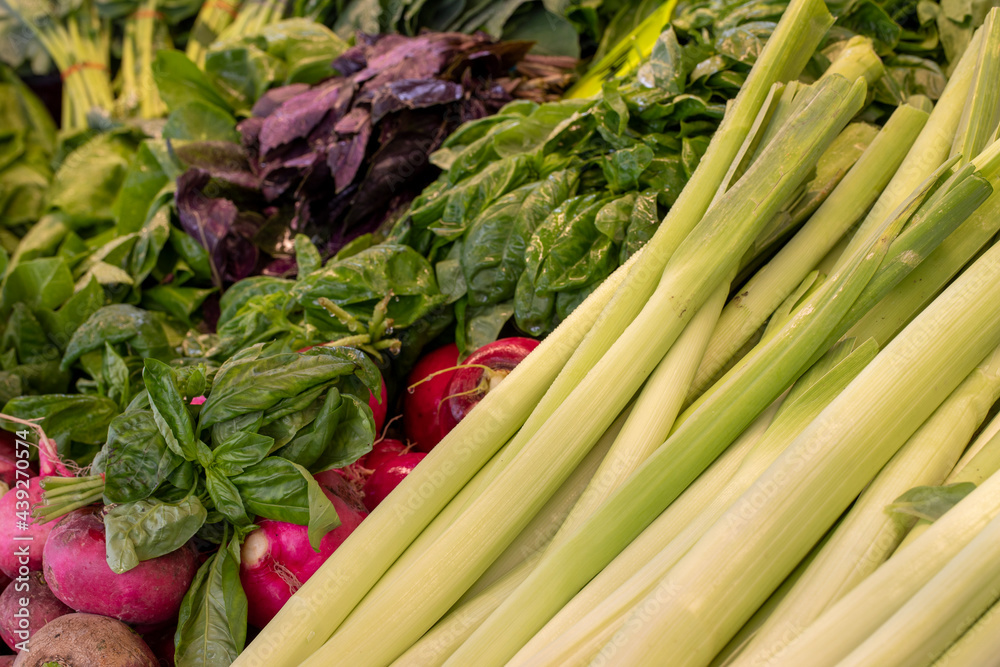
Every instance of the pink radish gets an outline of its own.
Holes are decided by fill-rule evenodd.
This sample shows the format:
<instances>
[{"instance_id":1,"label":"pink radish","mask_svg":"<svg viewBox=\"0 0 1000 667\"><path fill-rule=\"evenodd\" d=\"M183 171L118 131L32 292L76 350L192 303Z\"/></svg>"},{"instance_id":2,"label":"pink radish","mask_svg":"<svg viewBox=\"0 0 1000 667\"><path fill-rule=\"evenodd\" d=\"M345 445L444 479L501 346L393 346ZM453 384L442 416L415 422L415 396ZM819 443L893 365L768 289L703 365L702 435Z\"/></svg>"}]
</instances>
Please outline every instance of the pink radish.
<instances>
[{"instance_id":1,"label":"pink radish","mask_svg":"<svg viewBox=\"0 0 1000 667\"><path fill-rule=\"evenodd\" d=\"M122 574L113 573L106 560L105 526L100 514L91 507L68 513L52 530L43 552L45 579L55 596L77 611L104 615L135 624L152 624L167 621L176 617L183 597L191 583L197 568L195 551L187 546L157 558L141 562L138 566Z\"/></svg>"},{"instance_id":2,"label":"pink radish","mask_svg":"<svg viewBox=\"0 0 1000 667\"><path fill-rule=\"evenodd\" d=\"M4 655L0 657L0 667L11 667L15 664L16 656L12 655Z\"/></svg>"},{"instance_id":3,"label":"pink radish","mask_svg":"<svg viewBox=\"0 0 1000 667\"><path fill-rule=\"evenodd\" d=\"M301 586L360 524L367 514L324 487L324 491L335 507L342 524L322 538L318 554L309 544L307 527L283 522L264 519L257 522L259 528L248 535L242 547L240 573L240 578L248 600L248 620L251 625L262 628ZM332 477L326 477L335 483L339 476L334 472Z\"/></svg>"},{"instance_id":4,"label":"pink radish","mask_svg":"<svg viewBox=\"0 0 1000 667\"><path fill-rule=\"evenodd\" d=\"M0 483L6 484L8 488L13 488L18 477L16 436L12 433L5 431L0 431ZM37 475L36 467L33 463L29 463L25 460L22 464L20 479L26 479Z\"/></svg>"},{"instance_id":5,"label":"pink radish","mask_svg":"<svg viewBox=\"0 0 1000 667\"><path fill-rule=\"evenodd\" d=\"M57 599L46 584L41 572L32 572L24 578L20 577L9 584L0 596L0 637L8 646L17 651L18 647L29 641L31 636L49 622L58 617L74 611Z\"/></svg>"},{"instance_id":6,"label":"pink radish","mask_svg":"<svg viewBox=\"0 0 1000 667\"><path fill-rule=\"evenodd\" d=\"M526 357L534 349L538 346L539 341L529 338L513 337L495 341L478 349L464 361L462 365L479 366L457 370L452 376L444 395L444 399L440 410L440 426L442 439L460 421Z\"/></svg>"},{"instance_id":7,"label":"pink radish","mask_svg":"<svg viewBox=\"0 0 1000 667\"><path fill-rule=\"evenodd\" d=\"M423 452L412 452L397 456L384 462L380 467L376 468L364 486L364 504L372 512L384 499L410 472L427 454Z\"/></svg>"},{"instance_id":8,"label":"pink radish","mask_svg":"<svg viewBox=\"0 0 1000 667\"><path fill-rule=\"evenodd\" d=\"M458 364L459 350L455 344L450 344L432 351L421 358L414 367L407 380L408 389L403 401L403 423L407 439L413 442L415 449L428 453L442 438L439 416L439 408L447 392L448 385L455 372L452 368Z\"/></svg>"},{"instance_id":9,"label":"pink radish","mask_svg":"<svg viewBox=\"0 0 1000 667\"><path fill-rule=\"evenodd\" d=\"M34 507L42 502L41 477L32 477L26 483L22 480L0 499L0 571L10 578L15 578L20 574L25 575L29 572L42 570L43 548L56 522L40 523L30 516Z\"/></svg>"}]
</instances>

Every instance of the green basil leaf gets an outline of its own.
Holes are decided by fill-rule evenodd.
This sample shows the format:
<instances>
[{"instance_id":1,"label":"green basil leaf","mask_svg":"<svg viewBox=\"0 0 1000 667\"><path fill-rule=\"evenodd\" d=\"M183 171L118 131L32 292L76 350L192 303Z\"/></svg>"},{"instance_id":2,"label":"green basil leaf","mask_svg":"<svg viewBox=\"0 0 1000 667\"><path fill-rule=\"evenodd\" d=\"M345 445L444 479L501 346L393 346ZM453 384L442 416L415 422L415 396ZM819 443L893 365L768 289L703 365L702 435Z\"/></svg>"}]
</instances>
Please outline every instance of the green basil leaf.
<instances>
[{"instance_id":1,"label":"green basil leaf","mask_svg":"<svg viewBox=\"0 0 1000 667\"><path fill-rule=\"evenodd\" d=\"M348 257L327 263L324 267L299 279L292 290L293 296L316 323L326 323L326 329L339 330L344 329L327 311L317 304L317 298L327 297L363 322L369 322L374 306L388 294L394 295L388 304L388 318L392 318L395 328L409 327L447 299L440 292L432 265L411 247L393 244L378 244Z\"/></svg>"},{"instance_id":2,"label":"green basil leaf","mask_svg":"<svg viewBox=\"0 0 1000 667\"><path fill-rule=\"evenodd\" d=\"M308 492L306 482L294 463L276 456L272 456L249 468L240 475L231 478L231 482L238 491L247 510L251 513L260 517L302 525L307 525L309 518Z\"/></svg>"},{"instance_id":3,"label":"green basil leaf","mask_svg":"<svg viewBox=\"0 0 1000 667\"><path fill-rule=\"evenodd\" d=\"M186 405L177 387L173 371L169 366L155 359L146 358L144 362L143 379L148 392L154 417L167 444L175 453L190 461L198 460L198 448L190 414Z\"/></svg>"},{"instance_id":4,"label":"green basil leaf","mask_svg":"<svg viewBox=\"0 0 1000 667\"><path fill-rule=\"evenodd\" d=\"M341 522L334 506L311 473L305 468L295 465L306 482L309 507L308 540L314 551L319 552L322 538L331 531L339 526Z\"/></svg>"},{"instance_id":5,"label":"green basil leaf","mask_svg":"<svg viewBox=\"0 0 1000 667\"><path fill-rule=\"evenodd\" d=\"M320 540L331 530L341 525L331 502L308 471L303 467L279 457L270 457L250 468L246 472L232 480L239 490L248 509L256 515L266 518L308 526L310 543L317 552Z\"/></svg>"},{"instance_id":6,"label":"green basil leaf","mask_svg":"<svg viewBox=\"0 0 1000 667\"><path fill-rule=\"evenodd\" d=\"M200 567L181 605L176 636L176 664L204 667L227 667L235 661L245 644L247 623L247 599L239 578L240 554L239 538L233 537L228 543ZM224 534L221 543L227 542Z\"/></svg>"},{"instance_id":7,"label":"green basil leaf","mask_svg":"<svg viewBox=\"0 0 1000 667\"><path fill-rule=\"evenodd\" d=\"M73 441L89 445L99 445L104 443L107 439L109 425L114 417L118 415L118 406L108 398L94 395L68 394L51 394L38 396L23 396L12 399L3 409L4 414L26 420L37 420L49 438L54 439L63 450Z\"/></svg>"},{"instance_id":8,"label":"green basil leaf","mask_svg":"<svg viewBox=\"0 0 1000 667\"><path fill-rule=\"evenodd\" d=\"M206 471L206 487L216 509L226 517L235 526L246 526L252 523L242 500L238 489L225 475L209 467Z\"/></svg>"},{"instance_id":9,"label":"green basil leaf","mask_svg":"<svg viewBox=\"0 0 1000 667\"><path fill-rule=\"evenodd\" d=\"M135 567L142 561L150 560L172 552L184 546L196 533L205 522L208 512L196 496L191 495L176 503L165 503L159 500L141 500L112 507L105 516L107 562L112 571L121 574Z\"/></svg>"},{"instance_id":10,"label":"green basil leaf","mask_svg":"<svg viewBox=\"0 0 1000 667\"><path fill-rule=\"evenodd\" d=\"M270 453L274 442L272 438L262 435L240 431L228 439L213 451L213 464L217 465L221 463L228 464L234 472L228 473L230 476L242 473L244 469L259 462Z\"/></svg>"},{"instance_id":11,"label":"green basil leaf","mask_svg":"<svg viewBox=\"0 0 1000 667\"><path fill-rule=\"evenodd\" d=\"M283 400L295 396L316 386L328 383L343 375L356 374L374 391L379 391L378 371L364 353L352 348L336 347L318 347L303 353L282 353L269 356L237 356L226 362L216 374L212 389L201 411L200 426L207 427L249 412L268 410Z\"/></svg>"},{"instance_id":12,"label":"green basil leaf","mask_svg":"<svg viewBox=\"0 0 1000 667\"><path fill-rule=\"evenodd\" d=\"M107 442L102 450L105 457L105 499L113 503L126 503L147 498L159 488L181 464L183 459L172 452L158 429L152 411L146 410L131 410L113 419L108 430Z\"/></svg>"},{"instance_id":13,"label":"green basil leaf","mask_svg":"<svg viewBox=\"0 0 1000 667\"><path fill-rule=\"evenodd\" d=\"M318 414L312 422L300 431L283 447L275 453L280 456L296 463L314 472L341 467L352 463L371 450L375 435L373 418L368 403L349 393L342 393L335 388L331 388L324 399Z\"/></svg>"}]
</instances>

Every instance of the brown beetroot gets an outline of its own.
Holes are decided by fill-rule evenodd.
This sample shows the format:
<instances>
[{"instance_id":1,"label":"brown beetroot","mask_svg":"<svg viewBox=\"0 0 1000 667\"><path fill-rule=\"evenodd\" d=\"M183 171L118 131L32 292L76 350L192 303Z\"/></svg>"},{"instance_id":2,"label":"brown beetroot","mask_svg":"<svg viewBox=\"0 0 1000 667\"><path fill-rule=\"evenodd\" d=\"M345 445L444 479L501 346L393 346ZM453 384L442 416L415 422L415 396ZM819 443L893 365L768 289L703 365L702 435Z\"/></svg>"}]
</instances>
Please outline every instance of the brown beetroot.
<instances>
[{"instance_id":1,"label":"brown beetroot","mask_svg":"<svg viewBox=\"0 0 1000 667\"><path fill-rule=\"evenodd\" d=\"M44 667L51 663L66 667L159 667L157 660L145 642L125 624L115 619L94 614L72 613L60 617L49 623L34 635L30 651L21 651L14 663L15 667Z\"/></svg>"}]
</instances>

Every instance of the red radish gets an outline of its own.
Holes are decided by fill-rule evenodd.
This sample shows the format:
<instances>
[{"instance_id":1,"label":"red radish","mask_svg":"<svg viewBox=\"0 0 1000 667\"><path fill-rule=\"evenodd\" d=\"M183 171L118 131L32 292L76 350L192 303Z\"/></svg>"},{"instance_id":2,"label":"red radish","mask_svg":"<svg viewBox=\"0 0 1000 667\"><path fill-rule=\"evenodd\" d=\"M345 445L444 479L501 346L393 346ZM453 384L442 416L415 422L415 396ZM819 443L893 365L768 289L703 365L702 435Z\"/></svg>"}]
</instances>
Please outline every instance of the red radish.
<instances>
[{"instance_id":1,"label":"red radish","mask_svg":"<svg viewBox=\"0 0 1000 667\"><path fill-rule=\"evenodd\" d=\"M248 600L248 620L251 625L261 628L266 625L294 593L325 561L367 516L364 511L352 506L338 495L324 487L324 491L333 503L342 524L322 538L318 554L309 544L307 527L263 518L256 523L260 527L248 535L242 547L240 573L240 578Z\"/></svg>"},{"instance_id":2,"label":"red radish","mask_svg":"<svg viewBox=\"0 0 1000 667\"><path fill-rule=\"evenodd\" d=\"M45 667L52 664L68 667L158 667L158 662L146 643L125 624L112 618L92 614L70 613L55 619L35 633L30 650L21 652L14 663L17 667Z\"/></svg>"},{"instance_id":3,"label":"red radish","mask_svg":"<svg viewBox=\"0 0 1000 667\"><path fill-rule=\"evenodd\" d=\"M43 552L45 579L55 596L77 611L99 614L135 624L155 624L175 618L184 595L187 591L197 569L197 560L194 550L187 545L166 555L147 561L122 574L115 574L107 564L105 526L100 514L91 507L68 513L52 530Z\"/></svg>"},{"instance_id":4,"label":"red radish","mask_svg":"<svg viewBox=\"0 0 1000 667\"><path fill-rule=\"evenodd\" d=\"M376 438L378 437L384 427L387 414L388 404L388 399L386 387L384 380L380 374L380 396L378 399L370 392L368 404L372 412L374 421Z\"/></svg>"},{"instance_id":5,"label":"red radish","mask_svg":"<svg viewBox=\"0 0 1000 667\"><path fill-rule=\"evenodd\" d=\"M351 509L367 516L367 512L362 501L362 493L363 479L367 478L369 471L359 466L356 470L365 472L357 472L358 478L350 478L345 471L358 465L357 462L346 468L328 470L315 474L314 477L321 486L348 504Z\"/></svg>"},{"instance_id":6,"label":"red radish","mask_svg":"<svg viewBox=\"0 0 1000 667\"><path fill-rule=\"evenodd\" d=\"M15 664L16 656L14 655L4 655L0 657L0 667L11 667Z\"/></svg>"},{"instance_id":7,"label":"red radish","mask_svg":"<svg viewBox=\"0 0 1000 667\"><path fill-rule=\"evenodd\" d=\"M414 367L407 380L408 390L403 402L403 422L407 439L413 442L418 451L428 452L443 438L439 421L439 407L447 393L447 387L456 371L444 372L458 365L459 351L454 343L435 350L423 356ZM436 372L440 373L422 382Z\"/></svg>"},{"instance_id":8,"label":"red radish","mask_svg":"<svg viewBox=\"0 0 1000 667\"><path fill-rule=\"evenodd\" d=\"M405 454L409 452L409 448L400 441L393 439L384 439L375 443L371 452L370 452L362 458L365 469L374 470L382 466L386 461L393 460L398 456Z\"/></svg>"},{"instance_id":9,"label":"red radish","mask_svg":"<svg viewBox=\"0 0 1000 667\"><path fill-rule=\"evenodd\" d=\"M0 638L15 651L19 651L18 646L29 641L31 636L49 622L56 618L74 611L57 599L46 584L41 572L32 572L25 577L19 578L9 584L0 596Z\"/></svg>"},{"instance_id":10,"label":"red radish","mask_svg":"<svg viewBox=\"0 0 1000 667\"><path fill-rule=\"evenodd\" d=\"M42 501L41 477L34 477L26 481L22 480L0 499L0 571L10 578L16 578L20 574L25 575L30 571L42 570L43 548L56 522L40 523L31 518L32 509Z\"/></svg>"},{"instance_id":11,"label":"red radish","mask_svg":"<svg viewBox=\"0 0 1000 667\"><path fill-rule=\"evenodd\" d=\"M458 370L452 377L444 394L444 399L440 411L440 426L442 439L460 421L526 357L534 349L539 345L539 341L529 338L513 337L503 339L487 344L477 350L464 361L463 365L487 367L489 370L479 367Z\"/></svg>"},{"instance_id":12,"label":"red radish","mask_svg":"<svg viewBox=\"0 0 1000 667\"><path fill-rule=\"evenodd\" d=\"M394 489L427 454L423 452L412 452L397 456L384 462L380 467L376 468L364 486L364 504L372 512L379 503Z\"/></svg>"}]
</instances>

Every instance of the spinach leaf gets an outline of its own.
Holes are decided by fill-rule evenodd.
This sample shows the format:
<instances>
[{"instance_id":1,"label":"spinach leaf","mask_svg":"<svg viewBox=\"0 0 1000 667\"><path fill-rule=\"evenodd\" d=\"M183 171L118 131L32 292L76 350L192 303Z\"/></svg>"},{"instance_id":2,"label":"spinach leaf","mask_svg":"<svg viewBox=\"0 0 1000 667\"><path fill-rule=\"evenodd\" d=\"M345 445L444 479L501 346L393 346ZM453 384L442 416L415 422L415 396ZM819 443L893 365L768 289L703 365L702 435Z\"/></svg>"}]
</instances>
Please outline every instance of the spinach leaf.
<instances>
[{"instance_id":1,"label":"spinach leaf","mask_svg":"<svg viewBox=\"0 0 1000 667\"><path fill-rule=\"evenodd\" d=\"M578 174L569 170L554 173L544 180L524 186L502 197L484 211L471 226L462 248L461 263L468 289L470 303L476 305L497 304L513 297L517 281L525 266L525 251L529 241L536 228L554 209L571 195L578 183Z\"/></svg>"},{"instance_id":2,"label":"spinach leaf","mask_svg":"<svg viewBox=\"0 0 1000 667\"><path fill-rule=\"evenodd\" d=\"M147 311L125 304L113 304L96 310L75 332L68 345L62 361L61 367L66 370L86 353L104 348L105 343L118 344L125 344L137 355L146 358L168 359L173 356L161 324Z\"/></svg>"},{"instance_id":3,"label":"spinach leaf","mask_svg":"<svg viewBox=\"0 0 1000 667\"><path fill-rule=\"evenodd\" d=\"M54 439L58 444L61 453L65 454L70 442L74 441L88 445L99 445L106 441L110 422L118 413L118 406L111 400L102 396L79 394L48 394L36 396L21 396L13 399L6 404L3 409L4 414L26 420L37 420L49 438Z\"/></svg>"},{"instance_id":4,"label":"spinach leaf","mask_svg":"<svg viewBox=\"0 0 1000 667\"><path fill-rule=\"evenodd\" d=\"M226 667L235 661L245 644L247 621L247 599L239 578L240 554L240 542L237 536L228 541L225 532L220 542L225 545L200 567L181 605L176 636L176 663L180 665L198 665L202 667Z\"/></svg>"},{"instance_id":5,"label":"spinach leaf","mask_svg":"<svg viewBox=\"0 0 1000 667\"><path fill-rule=\"evenodd\" d=\"M228 112L217 106L201 100L192 99L171 110L163 129L163 138L196 141L226 141L235 143L239 141L239 135L236 130L236 119Z\"/></svg>"},{"instance_id":6,"label":"spinach leaf","mask_svg":"<svg viewBox=\"0 0 1000 667\"><path fill-rule=\"evenodd\" d=\"M15 303L22 302L33 310L45 308L53 309L62 304L74 294L74 281L65 260L59 257L36 259L19 263L6 277L0 296L0 315L8 316Z\"/></svg>"},{"instance_id":7,"label":"spinach leaf","mask_svg":"<svg viewBox=\"0 0 1000 667\"><path fill-rule=\"evenodd\" d=\"M107 441L103 448L105 480L105 500L114 503L127 503L147 498L174 472L184 460L170 449L157 426L152 410L130 410L115 418L108 427Z\"/></svg>"},{"instance_id":8,"label":"spinach leaf","mask_svg":"<svg viewBox=\"0 0 1000 667\"><path fill-rule=\"evenodd\" d=\"M429 228L438 236L450 239L461 235L472 221L490 204L501 196L523 184L533 177L533 157L524 155L515 155L495 162L460 184L450 193L441 213L440 220Z\"/></svg>"},{"instance_id":9,"label":"spinach leaf","mask_svg":"<svg viewBox=\"0 0 1000 667\"><path fill-rule=\"evenodd\" d=\"M135 567L142 561L149 560L172 552L184 546L205 522L208 512L196 496L190 495L176 503L166 503L159 500L141 500L112 507L105 516L107 562L112 571L121 574Z\"/></svg>"},{"instance_id":10,"label":"spinach leaf","mask_svg":"<svg viewBox=\"0 0 1000 667\"><path fill-rule=\"evenodd\" d=\"M163 49L158 51L153 66L153 74L160 96L170 109L175 109L191 101L198 101L229 111L230 107L208 80L204 73L181 52Z\"/></svg>"}]
</instances>

